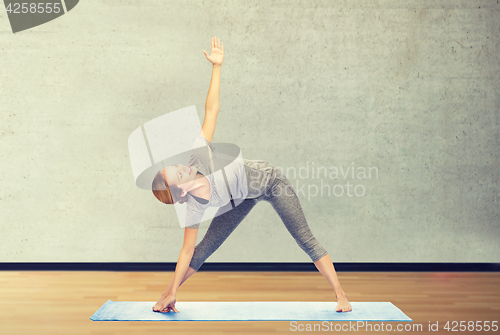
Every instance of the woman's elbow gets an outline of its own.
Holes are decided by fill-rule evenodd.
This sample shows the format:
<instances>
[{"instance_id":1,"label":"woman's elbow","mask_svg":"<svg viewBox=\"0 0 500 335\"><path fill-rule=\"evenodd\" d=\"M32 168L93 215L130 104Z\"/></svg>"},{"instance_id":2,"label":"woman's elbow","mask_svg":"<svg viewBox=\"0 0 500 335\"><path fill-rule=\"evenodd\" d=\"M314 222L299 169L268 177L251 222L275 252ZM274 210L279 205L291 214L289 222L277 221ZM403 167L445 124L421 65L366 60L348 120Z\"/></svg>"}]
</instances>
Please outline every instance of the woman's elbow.
<instances>
[{"instance_id":1,"label":"woman's elbow","mask_svg":"<svg viewBox=\"0 0 500 335\"><path fill-rule=\"evenodd\" d=\"M207 109L205 111L205 115L208 116L215 116L215 118L218 114L219 110L218 106L217 108L213 107L215 108Z\"/></svg>"}]
</instances>

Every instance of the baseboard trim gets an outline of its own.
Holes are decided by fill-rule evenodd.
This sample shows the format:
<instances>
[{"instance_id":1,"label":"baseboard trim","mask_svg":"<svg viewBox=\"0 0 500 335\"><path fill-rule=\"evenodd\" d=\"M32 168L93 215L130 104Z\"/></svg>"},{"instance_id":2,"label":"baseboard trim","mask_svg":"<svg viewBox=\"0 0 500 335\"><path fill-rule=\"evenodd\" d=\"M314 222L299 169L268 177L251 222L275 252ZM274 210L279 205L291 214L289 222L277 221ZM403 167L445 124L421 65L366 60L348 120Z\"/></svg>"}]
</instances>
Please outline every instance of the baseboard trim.
<instances>
[{"instance_id":1,"label":"baseboard trim","mask_svg":"<svg viewBox=\"0 0 500 335\"><path fill-rule=\"evenodd\" d=\"M500 271L500 263L333 263L337 272L496 272ZM123 271L144 272L175 271L176 263L146 263L142 262L130 263L123 262L113 263L88 263L84 262L70 263L45 263L41 262L35 263L10 263L0 263L0 271ZM199 271L250 272L297 272L318 271L313 263L295 263L291 262L279 263L248 263L244 262L232 263L216 263L207 262L202 265Z\"/></svg>"}]
</instances>

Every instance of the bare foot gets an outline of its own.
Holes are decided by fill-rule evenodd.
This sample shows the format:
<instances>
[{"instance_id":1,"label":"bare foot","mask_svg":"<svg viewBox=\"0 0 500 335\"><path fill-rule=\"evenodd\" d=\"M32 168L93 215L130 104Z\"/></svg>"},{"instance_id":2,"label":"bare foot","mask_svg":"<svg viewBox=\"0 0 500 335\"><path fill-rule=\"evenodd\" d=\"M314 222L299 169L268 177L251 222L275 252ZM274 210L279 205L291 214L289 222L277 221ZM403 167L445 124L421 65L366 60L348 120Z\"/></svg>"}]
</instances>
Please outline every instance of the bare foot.
<instances>
[{"instance_id":1,"label":"bare foot","mask_svg":"<svg viewBox=\"0 0 500 335\"><path fill-rule=\"evenodd\" d=\"M337 298L337 304L336 311L339 312L347 312L352 311L352 309L351 305L347 299L347 297L344 292L344 294L338 297Z\"/></svg>"}]
</instances>

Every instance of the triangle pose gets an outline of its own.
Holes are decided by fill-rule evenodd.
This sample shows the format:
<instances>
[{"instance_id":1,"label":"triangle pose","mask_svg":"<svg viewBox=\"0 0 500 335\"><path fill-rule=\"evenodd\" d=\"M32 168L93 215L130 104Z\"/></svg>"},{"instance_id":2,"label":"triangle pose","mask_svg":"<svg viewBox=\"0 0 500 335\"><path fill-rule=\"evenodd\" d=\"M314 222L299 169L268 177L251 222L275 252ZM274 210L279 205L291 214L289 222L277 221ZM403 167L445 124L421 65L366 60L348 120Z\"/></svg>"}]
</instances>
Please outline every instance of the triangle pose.
<instances>
[{"instance_id":1,"label":"triangle pose","mask_svg":"<svg viewBox=\"0 0 500 335\"><path fill-rule=\"evenodd\" d=\"M311 233L298 198L289 181L279 169L264 161L242 159L239 164L228 164L223 173L215 173L214 162L217 153L212 143L219 107L220 76L224 53L223 43L213 36L211 46L211 56L203 49L206 58L213 64L212 75L205 108L205 117L201 131L196 141L205 146L206 150L198 150L191 156L188 166L179 164L166 167L157 173L152 184L153 193L158 200L166 204L187 203L185 232L183 244L172 281L152 309L157 312L179 311L175 308L177 288L200 268L207 258L215 252L258 202L264 200L271 204L299 246L306 252L322 275L326 278L334 290L337 300L336 312L348 312L352 309L345 293L342 289L331 259L327 252ZM218 210L201 242L196 246L197 231L204 212L209 207L218 207Z\"/></svg>"}]
</instances>

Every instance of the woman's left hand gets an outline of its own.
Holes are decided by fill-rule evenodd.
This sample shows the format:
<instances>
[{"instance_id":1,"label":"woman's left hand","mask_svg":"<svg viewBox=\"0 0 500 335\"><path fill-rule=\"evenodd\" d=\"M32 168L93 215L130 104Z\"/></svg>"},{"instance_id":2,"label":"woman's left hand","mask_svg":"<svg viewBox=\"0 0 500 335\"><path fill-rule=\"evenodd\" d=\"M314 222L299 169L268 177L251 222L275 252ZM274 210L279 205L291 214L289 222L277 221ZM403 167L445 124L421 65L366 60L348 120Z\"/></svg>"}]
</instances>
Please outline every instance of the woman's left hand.
<instances>
[{"instance_id":1,"label":"woman's left hand","mask_svg":"<svg viewBox=\"0 0 500 335\"><path fill-rule=\"evenodd\" d=\"M211 50L211 54L209 57L206 51L204 49L203 51L207 59L214 65L222 65L224 54L223 42L222 44L219 37L218 42L216 36L212 38Z\"/></svg>"},{"instance_id":2,"label":"woman's left hand","mask_svg":"<svg viewBox=\"0 0 500 335\"><path fill-rule=\"evenodd\" d=\"M153 311L158 312L167 313L171 311L172 310L177 313L179 313L179 311L175 308L176 298L175 296L169 295L167 298L162 301L158 301L153 308Z\"/></svg>"}]
</instances>

